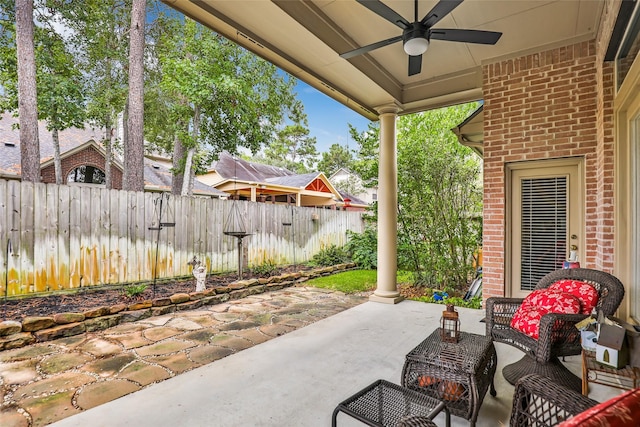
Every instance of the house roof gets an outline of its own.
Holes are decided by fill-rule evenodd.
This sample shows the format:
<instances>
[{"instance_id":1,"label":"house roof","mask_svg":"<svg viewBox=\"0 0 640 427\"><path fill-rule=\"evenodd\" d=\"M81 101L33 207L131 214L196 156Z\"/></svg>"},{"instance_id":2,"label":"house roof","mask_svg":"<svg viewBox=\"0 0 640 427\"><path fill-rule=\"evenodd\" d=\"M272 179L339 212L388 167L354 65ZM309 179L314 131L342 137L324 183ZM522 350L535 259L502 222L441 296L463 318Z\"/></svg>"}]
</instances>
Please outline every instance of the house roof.
<instances>
[{"instance_id":1,"label":"house roof","mask_svg":"<svg viewBox=\"0 0 640 427\"><path fill-rule=\"evenodd\" d=\"M351 204L354 205L358 206L367 207L368 203L359 198L344 191L338 189L337 191L339 192L343 200L348 199L349 199Z\"/></svg>"},{"instance_id":2,"label":"house roof","mask_svg":"<svg viewBox=\"0 0 640 427\"><path fill-rule=\"evenodd\" d=\"M484 105L481 105L461 123L457 126L451 129L457 137L459 142L463 145L471 148L482 157L483 155L483 143L484 135L483 130L484 114L483 109Z\"/></svg>"},{"instance_id":3,"label":"house roof","mask_svg":"<svg viewBox=\"0 0 640 427\"><path fill-rule=\"evenodd\" d=\"M275 166L251 162L245 160L239 157L235 157L226 152L221 152L218 162L217 160L210 169L216 171L223 179L232 180L234 179L242 181L255 182L265 182L266 179L270 178L295 175L295 173L284 168Z\"/></svg>"},{"instance_id":4,"label":"house roof","mask_svg":"<svg viewBox=\"0 0 640 427\"><path fill-rule=\"evenodd\" d=\"M172 172L162 164L151 159L145 158L144 161L144 173L145 189L155 191L171 191L172 181ZM193 193L199 195L205 195L221 197L228 196L228 193L219 190L203 183L196 178L194 181Z\"/></svg>"},{"instance_id":5,"label":"house roof","mask_svg":"<svg viewBox=\"0 0 640 427\"><path fill-rule=\"evenodd\" d=\"M19 129L17 129L18 119L7 112L0 114L0 175L8 175L19 176L21 173L21 155ZM96 128L87 127L83 129L74 128L59 131L60 148L62 154L91 141L98 143L103 137L103 132ZM43 121L39 121L38 128L41 161L46 161L53 158L54 152L52 135L46 128L46 123Z\"/></svg>"},{"instance_id":6,"label":"house roof","mask_svg":"<svg viewBox=\"0 0 640 427\"><path fill-rule=\"evenodd\" d=\"M210 168L209 172L216 172L222 179L214 185L218 188L233 192L248 194L252 187L259 187L259 192L273 195L300 194L308 205L322 205L335 204L335 200L340 200L341 195L322 172L314 172L303 174L297 174L284 168L247 161L224 152L222 152L219 160Z\"/></svg>"},{"instance_id":7,"label":"house roof","mask_svg":"<svg viewBox=\"0 0 640 427\"><path fill-rule=\"evenodd\" d=\"M13 126L19 121L9 113L3 113L0 122L0 176L20 177L21 168L21 159L19 130ZM59 132L61 157L64 158L89 147L93 147L104 156L104 148L100 142L103 134L99 129L88 127L84 129L72 128ZM157 191L171 191L172 174L169 168L156 161L157 156L151 159L144 158L144 171L145 189ZM53 140L50 132L46 131L46 125L44 121L39 121L39 140L42 166L49 165L53 160ZM227 196L228 194L205 184L196 179L194 183L194 193L203 195L216 196ZM122 162L116 158L114 162L116 167L122 170Z\"/></svg>"}]
</instances>

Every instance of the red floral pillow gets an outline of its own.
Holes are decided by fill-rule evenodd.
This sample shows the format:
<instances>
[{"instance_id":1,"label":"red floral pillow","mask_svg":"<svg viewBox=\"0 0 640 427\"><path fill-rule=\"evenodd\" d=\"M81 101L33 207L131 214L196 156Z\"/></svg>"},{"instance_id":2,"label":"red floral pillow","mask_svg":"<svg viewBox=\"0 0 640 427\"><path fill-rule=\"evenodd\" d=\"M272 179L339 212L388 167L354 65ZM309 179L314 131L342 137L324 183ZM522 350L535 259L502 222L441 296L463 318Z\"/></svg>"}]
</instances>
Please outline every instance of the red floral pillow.
<instances>
[{"instance_id":1,"label":"red floral pillow","mask_svg":"<svg viewBox=\"0 0 640 427\"><path fill-rule=\"evenodd\" d=\"M564 279L554 283L547 289L557 291L568 292L577 297L582 302L581 314L590 314L597 303L599 298L598 291L590 284L586 282L568 279Z\"/></svg>"},{"instance_id":2,"label":"red floral pillow","mask_svg":"<svg viewBox=\"0 0 640 427\"><path fill-rule=\"evenodd\" d=\"M512 318L511 323L511 327L524 333L535 339L539 338L539 326L542 316L549 313L557 313L576 314L580 313L581 307L581 303L579 299L573 295L567 292L550 291L549 289L541 289L533 292L527 296Z\"/></svg>"},{"instance_id":3,"label":"red floral pillow","mask_svg":"<svg viewBox=\"0 0 640 427\"><path fill-rule=\"evenodd\" d=\"M535 339L539 339L539 326L542 316L549 313L549 311L543 308L538 308L529 306L527 307L520 307L513 316L511 323L511 327Z\"/></svg>"},{"instance_id":4,"label":"red floral pillow","mask_svg":"<svg viewBox=\"0 0 640 427\"><path fill-rule=\"evenodd\" d=\"M599 427L603 426L616 427L634 427L638 426L638 414L640 414L640 388L636 388L597 405L559 424L559 427Z\"/></svg>"}]
</instances>

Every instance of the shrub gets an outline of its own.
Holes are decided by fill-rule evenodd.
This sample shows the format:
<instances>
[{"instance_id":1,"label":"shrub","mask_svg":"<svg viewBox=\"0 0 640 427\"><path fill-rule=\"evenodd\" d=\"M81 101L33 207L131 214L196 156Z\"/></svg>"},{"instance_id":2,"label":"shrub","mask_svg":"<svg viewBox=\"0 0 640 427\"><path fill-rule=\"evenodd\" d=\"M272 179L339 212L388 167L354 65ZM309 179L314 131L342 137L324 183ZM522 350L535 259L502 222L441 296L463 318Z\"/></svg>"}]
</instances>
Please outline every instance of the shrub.
<instances>
[{"instance_id":1,"label":"shrub","mask_svg":"<svg viewBox=\"0 0 640 427\"><path fill-rule=\"evenodd\" d=\"M314 255L310 262L312 265L323 266L331 266L343 263L348 261L350 259L344 249L333 244L323 248L318 253Z\"/></svg>"},{"instance_id":2,"label":"shrub","mask_svg":"<svg viewBox=\"0 0 640 427\"><path fill-rule=\"evenodd\" d=\"M345 250L351 259L359 268L366 269L377 269L377 237L376 230L370 227L365 229L364 233L356 233L351 231L347 231L347 235L349 239L348 243L345 246Z\"/></svg>"},{"instance_id":3,"label":"shrub","mask_svg":"<svg viewBox=\"0 0 640 427\"><path fill-rule=\"evenodd\" d=\"M148 285L144 284L140 284L136 285L130 285L126 286L123 290L124 295L125 295L129 298L135 298L141 295L146 290Z\"/></svg>"},{"instance_id":4,"label":"shrub","mask_svg":"<svg viewBox=\"0 0 640 427\"><path fill-rule=\"evenodd\" d=\"M268 277L274 274L274 272L278 270L278 266L271 260L264 260L262 264L252 266L251 270L254 274L259 276Z\"/></svg>"},{"instance_id":5,"label":"shrub","mask_svg":"<svg viewBox=\"0 0 640 427\"><path fill-rule=\"evenodd\" d=\"M442 292L440 291L435 291L433 296L424 296L412 299L423 302L441 304L445 305L448 304L452 304L457 307L463 307L475 309L482 309L482 296L474 297L466 301L461 297L449 297L441 298Z\"/></svg>"}]
</instances>

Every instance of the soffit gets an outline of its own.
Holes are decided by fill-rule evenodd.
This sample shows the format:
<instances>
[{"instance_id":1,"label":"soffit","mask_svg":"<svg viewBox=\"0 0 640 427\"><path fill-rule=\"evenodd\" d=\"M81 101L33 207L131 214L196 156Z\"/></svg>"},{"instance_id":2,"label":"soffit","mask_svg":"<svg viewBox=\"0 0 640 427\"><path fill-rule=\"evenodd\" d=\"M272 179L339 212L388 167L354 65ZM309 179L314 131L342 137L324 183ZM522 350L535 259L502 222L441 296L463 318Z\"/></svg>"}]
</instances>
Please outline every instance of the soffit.
<instances>
[{"instance_id":1,"label":"soffit","mask_svg":"<svg viewBox=\"0 0 640 427\"><path fill-rule=\"evenodd\" d=\"M422 73L409 77L407 73L407 57L399 42L347 60L340 58L339 54L374 42L399 35L401 30L353 0L245 0L163 0L170 6L182 12L275 64L289 73L370 119L377 118L376 109L389 104L397 105L403 114L474 100L482 99L482 64L520 56L524 54L595 38L605 2L589 0L528 1L482 0L466 0L437 24L433 28L453 28L478 29L503 32L503 36L495 46L478 45L434 40L423 57ZM413 21L413 2L404 0L384 0L385 4L409 20ZM436 4L437 0L420 0L418 16L422 17Z\"/></svg>"}]
</instances>

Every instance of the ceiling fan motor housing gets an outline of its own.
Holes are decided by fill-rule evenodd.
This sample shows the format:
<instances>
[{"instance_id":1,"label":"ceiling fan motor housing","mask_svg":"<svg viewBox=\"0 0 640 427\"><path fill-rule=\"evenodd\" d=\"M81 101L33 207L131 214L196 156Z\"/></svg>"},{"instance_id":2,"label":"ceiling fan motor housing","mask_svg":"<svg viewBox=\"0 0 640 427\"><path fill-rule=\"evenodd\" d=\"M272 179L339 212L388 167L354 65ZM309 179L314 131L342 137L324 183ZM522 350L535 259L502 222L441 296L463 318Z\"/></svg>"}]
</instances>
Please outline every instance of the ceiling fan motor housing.
<instances>
[{"instance_id":1,"label":"ceiling fan motor housing","mask_svg":"<svg viewBox=\"0 0 640 427\"><path fill-rule=\"evenodd\" d=\"M427 49L429 44L428 29L421 22L414 22L408 28L403 31L403 47L406 53L412 56L418 56L423 54Z\"/></svg>"}]
</instances>

